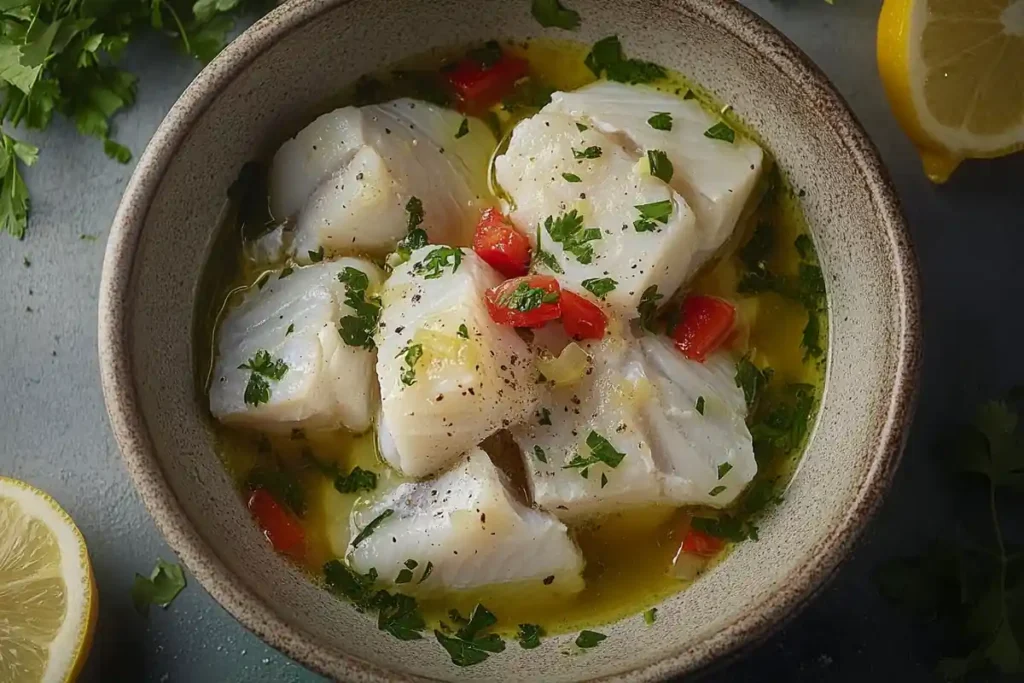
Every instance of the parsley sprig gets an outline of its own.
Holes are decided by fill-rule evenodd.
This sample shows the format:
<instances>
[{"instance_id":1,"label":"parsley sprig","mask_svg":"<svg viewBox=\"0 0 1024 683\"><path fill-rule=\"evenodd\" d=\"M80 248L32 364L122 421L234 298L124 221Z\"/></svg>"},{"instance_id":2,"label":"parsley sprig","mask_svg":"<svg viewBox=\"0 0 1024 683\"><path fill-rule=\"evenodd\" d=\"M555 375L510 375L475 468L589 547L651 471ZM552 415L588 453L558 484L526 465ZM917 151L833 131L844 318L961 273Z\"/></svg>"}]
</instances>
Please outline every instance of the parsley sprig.
<instances>
[{"instance_id":1,"label":"parsley sprig","mask_svg":"<svg viewBox=\"0 0 1024 683\"><path fill-rule=\"evenodd\" d=\"M553 241L562 245L563 249L574 256L580 264L590 264L594 256L594 249L591 242L602 237L600 229L583 227L583 217L574 209L557 217L549 216L545 219L544 227Z\"/></svg>"},{"instance_id":2,"label":"parsley sprig","mask_svg":"<svg viewBox=\"0 0 1024 683\"><path fill-rule=\"evenodd\" d=\"M347 286L345 302L355 314L342 317L339 322L339 333L346 344L370 350L375 348L373 337L381 311L380 300L375 297L366 297L369 286L369 278L364 272L352 267L347 267L337 276L339 281Z\"/></svg>"},{"instance_id":3,"label":"parsley sprig","mask_svg":"<svg viewBox=\"0 0 1024 683\"><path fill-rule=\"evenodd\" d=\"M258 350L255 355L246 362L238 366L238 369L247 369L251 371L247 385L244 391L244 402L255 407L262 403L268 403L271 396L270 386L268 380L280 381L289 368L283 359L272 360L269 352L265 350Z\"/></svg>"}]
</instances>

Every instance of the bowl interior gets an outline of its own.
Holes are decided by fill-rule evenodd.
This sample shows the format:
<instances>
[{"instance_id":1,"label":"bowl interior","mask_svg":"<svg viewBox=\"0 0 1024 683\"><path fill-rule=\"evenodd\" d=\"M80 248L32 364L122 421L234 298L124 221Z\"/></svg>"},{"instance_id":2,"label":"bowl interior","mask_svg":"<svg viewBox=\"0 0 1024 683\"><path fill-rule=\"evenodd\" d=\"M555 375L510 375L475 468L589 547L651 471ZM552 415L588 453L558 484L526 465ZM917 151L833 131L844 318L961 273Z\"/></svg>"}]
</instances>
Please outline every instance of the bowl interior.
<instances>
[{"instance_id":1,"label":"bowl interior","mask_svg":"<svg viewBox=\"0 0 1024 683\"><path fill-rule=\"evenodd\" d=\"M697 668L762 632L801 601L830 573L874 504L896 462L916 362L915 277L899 213L878 171L876 158L848 114L787 43L737 5L696 0L575 0L584 21L580 33L547 32L547 36L590 42L615 32L629 54L670 66L713 91L760 134L796 188L807 191L802 203L826 274L830 312L829 370L824 400L809 449L783 503L762 524L760 542L746 543L693 587L662 604L654 627L635 617L601 629L610 638L584 657L561 654L571 635L528 652L515 646L475 667L457 670L433 639L405 644L378 630L370 619L324 592L270 550L251 521L214 451L204 403L193 381L193 312L199 276L208 255L229 187L242 165L303 123L318 106L357 76L417 52L489 38L521 38L546 34L531 17L527 0L502 2L329 0L286 5L251 29L199 77L169 116L142 161L119 213L105 263L101 353L112 422L133 475L164 533L208 590L249 627L303 662L344 680L416 677L444 679L568 681L621 674L639 680Z\"/></svg>"}]
</instances>

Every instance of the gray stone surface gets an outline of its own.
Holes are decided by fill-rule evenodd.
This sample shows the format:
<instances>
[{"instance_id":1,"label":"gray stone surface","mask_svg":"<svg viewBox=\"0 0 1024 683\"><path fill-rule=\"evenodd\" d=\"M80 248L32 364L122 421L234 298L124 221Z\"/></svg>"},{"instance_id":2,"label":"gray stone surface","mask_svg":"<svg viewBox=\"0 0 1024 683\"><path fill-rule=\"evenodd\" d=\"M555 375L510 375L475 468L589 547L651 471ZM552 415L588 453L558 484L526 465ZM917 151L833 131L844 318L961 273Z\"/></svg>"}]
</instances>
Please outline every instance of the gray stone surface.
<instances>
[{"instance_id":1,"label":"gray stone surface","mask_svg":"<svg viewBox=\"0 0 1024 683\"><path fill-rule=\"evenodd\" d=\"M1019 344L1024 335L1024 317L1013 315L1024 295L1019 263L1024 246L1024 157L969 164L945 187L933 187L922 175L914 151L897 127L884 100L874 63L874 36L879 0L775 0L744 0L808 52L844 94L882 152L902 196L918 250L924 280L926 359L918 416L892 496L853 556L826 591L780 634L709 677L715 682L790 681L932 680L936 654L927 635L880 600L869 575L882 559L915 550L950 527L951 494L933 456L945 427L979 401L1024 380ZM100 617L95 644L82 681L256 682L321 680L266 646L238 625L194 581L167 611L155 610L145 621L132 610L129 591L134 572L147 573L157 557L173 559L128 481L107 424L98 378L96 351L97 290L105 236L132 167L109 162L96 142L80 138L66 122L57 122L46 134L24 136L43 147L40 162L26 175L35 202L29 236L21 243L0 235L0 436L0 473L22 479L49 491L75 519L87 538L100 592ZM172 103L197 70L195 66L154 41L132 50L129 63L141 77L138 105L118 121L118 139L139 153Z\"/></svg>"}]
</instances>

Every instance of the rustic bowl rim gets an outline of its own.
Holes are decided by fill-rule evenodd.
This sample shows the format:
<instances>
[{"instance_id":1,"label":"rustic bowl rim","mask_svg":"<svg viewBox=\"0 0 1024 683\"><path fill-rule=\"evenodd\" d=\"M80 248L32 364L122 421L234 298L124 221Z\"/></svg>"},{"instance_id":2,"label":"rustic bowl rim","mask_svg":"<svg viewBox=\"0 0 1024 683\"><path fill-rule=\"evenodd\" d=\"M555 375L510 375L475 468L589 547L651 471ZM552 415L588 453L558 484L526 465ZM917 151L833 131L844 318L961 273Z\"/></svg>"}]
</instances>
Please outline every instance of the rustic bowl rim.
<instances>
[{"instance_id":1,"label":"rustic bowl rim","mask_svg":"<svg viewBox=\"0 0 1024 683\"><path fill-rule=\"evenodd\" d=\"M373 681L413 680L350 655L336 655L307 633L289 624L235 577L198 533L168 486L154 451L138 401L131 367L128 307L135 256L146 217L168 165L194 125L221 92L275 42L326 13L355 0L293 0L281 5L246 30L197 76L170 109L141 156L116 213L105 250L99 296L98 341L102 389L113 432L134 485L167 542L207 591L241 624L280 651L328 677L342 670ZM804 564L791 572L792 581L768 595L762 603L704 641L657 662L601 679L649 680L701 669L761 640L791 618L814 596L834 573L879 505L898 465L913 412L921 360L920 292L917 261L897 194L872 142L827 77L799 48L759 16L733 0L673 0L678 6L715 24L761 56L799 86L847 148L867 186L876 215L887 232L894 264L898 315L895 343L898 359L885 418L869 470L849 510Z\"/></svg>"}]
</instances>

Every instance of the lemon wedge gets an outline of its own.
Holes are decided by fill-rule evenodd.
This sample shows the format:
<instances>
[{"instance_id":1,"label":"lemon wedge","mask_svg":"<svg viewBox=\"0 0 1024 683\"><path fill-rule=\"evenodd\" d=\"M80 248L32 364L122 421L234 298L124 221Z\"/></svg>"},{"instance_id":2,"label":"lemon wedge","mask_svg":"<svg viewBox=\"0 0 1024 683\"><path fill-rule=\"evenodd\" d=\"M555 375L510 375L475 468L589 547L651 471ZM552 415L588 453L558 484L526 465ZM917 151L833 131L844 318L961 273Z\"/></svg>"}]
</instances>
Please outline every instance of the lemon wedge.
<instances>
[{"instance_id":1,"label":"lemon wedge","mask_svg":"<svg viewBox=\"0 0 1024 683\"><path fill-rule=\"evenodd\" d=\"M84 663L91 643L97 608L96 589L83 537L66 512L47 494L19 481L0 476L0 682L53 683L73 681Z\"/></svg>"},{"instance_id":2,"label":"lemon wedge","mask_svg":"<svg viewBox=\"0 0 1024 683\"><path fill-rule=\"evenodd\" d=\"M926 172L934 182L944 182L963 159L1002 156L1024 148L1024 0L884 0L878 27L877 58L881 77L896 118L919 149Z\"/></svg>"}]
</instances>

